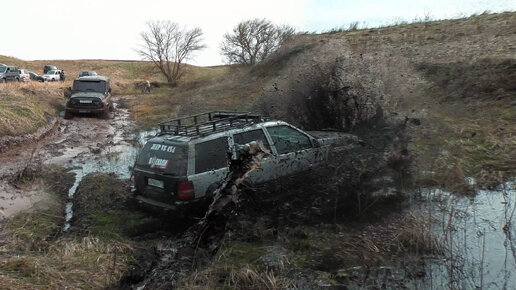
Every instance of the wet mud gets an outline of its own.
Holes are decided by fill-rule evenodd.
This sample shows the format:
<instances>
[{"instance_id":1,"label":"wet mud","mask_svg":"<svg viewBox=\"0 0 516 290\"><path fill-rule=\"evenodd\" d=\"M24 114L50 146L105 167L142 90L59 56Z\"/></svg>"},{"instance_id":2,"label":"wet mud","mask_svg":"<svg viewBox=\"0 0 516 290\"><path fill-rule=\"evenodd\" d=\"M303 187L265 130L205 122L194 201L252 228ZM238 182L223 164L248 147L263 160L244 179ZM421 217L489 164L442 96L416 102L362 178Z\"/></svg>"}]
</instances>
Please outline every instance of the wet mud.
<instances>
[{"instance_id":1,"label":"wet mud","mask_svg":"<svg viewBox=\"0 0 516 290\"><path fill-rule=\"evenodd\" d=\"M118 108L112 114L110 119L106 120L91 115L77 116L70 120L59 119L58 124L50 135L37 142L30 140L18 143L8 151L0 154L0 214L0 218L12 216L18 212L29 209L33 204L43 199L44 195L42 190L36 186L33 188L20 188L14 181L27 170L42 168L42 166L55 165L66 168L75 175L75 182L70 189L68 198L72 201L74 193L82 178L92 172L111 172L122 178L129 178L134 161L139 149L135 127L129 119L128 109ZM70 204L66 206L70 209L74 206ZM115 106L119 103L117 98Z\"/></svg>"}]
</instances>

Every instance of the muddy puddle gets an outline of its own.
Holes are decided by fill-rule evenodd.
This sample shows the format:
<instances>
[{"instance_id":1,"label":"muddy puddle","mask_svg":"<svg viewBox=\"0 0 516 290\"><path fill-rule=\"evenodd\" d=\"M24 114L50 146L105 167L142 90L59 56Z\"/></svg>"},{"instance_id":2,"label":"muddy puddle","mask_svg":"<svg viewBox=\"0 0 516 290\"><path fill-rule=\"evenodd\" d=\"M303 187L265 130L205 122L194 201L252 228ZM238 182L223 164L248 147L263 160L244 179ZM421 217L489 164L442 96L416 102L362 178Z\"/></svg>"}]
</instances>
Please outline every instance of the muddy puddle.
<instances>
[{"instance_id":1,"label":"muddy puddle","mask_svg":"<svg viewBox=\"0 0 516 290\"><path fill-rule=\"evenodd\" d=\"M140 149L145 143L147 139L155 135L157 131L136 131L134 125L129 120L129 112L125 109L118 108L117 113L110 123L111 125L108 130L107 139L92 146L80 146L72 148L67 148L63 154L55 159L51 159L48 163L60 163L67 168L71 168L71 172L75 174L75 180L73 186L69 189L68 196L68 201L65 206L65 224L63 228L64 231L68 230L71 226L70 222L73 217L73 201L75 193L83 178L87 175L94 172L109 173L115 174L117 177L126 179L131 177L133 166Z\"/></svg>"},{"instance_id":2,"label":"muddy puddle","mask_svg":"<svg viewBox=\"0 0 516 290\"><path fill-rule=\"evenodd\" d=\"M0 216L0 220L13 215L21 211L28 210L36 203L44 198L43 192L38 187L34 190L19 188L12 182L18 174L28 168L37 170L41 164L46 165L57 165L68 169L75 174L75 181L68 194L68 202L66 206L66 224L64 230L70 227L69 223L73 216L73 197L83 177L93 172L112 173L121 178L127 178L131 176L132 167L140 148L145 142L148 137L155 135L156 131L140 132L129 118L129 111L118 106L119 96L115 101L115 110L110 119L106 120L91 115L77 116L70 120L60 119L58 124L49 137L34 143L21 144L9 151L0 155Z\"/></svg>"},{"instance_id":3,"label":"muddy puddle","mask_svg":"<svg viewBox=\"0 0 516 290\"><path fill-rule=\"evenodd\" d=\"M416 282L417 289L516 289L516 230L514 226L516 210L516 179L501 185L494 190L477 190L477 194L473 197L459 197L438 189L427 189L421 190L421 197L428 199L417 210L424 213L432 223L431 232L437 237L444 247L444 256L426 259L425 268L425 279Z\"/></svg>"}]
</instances>

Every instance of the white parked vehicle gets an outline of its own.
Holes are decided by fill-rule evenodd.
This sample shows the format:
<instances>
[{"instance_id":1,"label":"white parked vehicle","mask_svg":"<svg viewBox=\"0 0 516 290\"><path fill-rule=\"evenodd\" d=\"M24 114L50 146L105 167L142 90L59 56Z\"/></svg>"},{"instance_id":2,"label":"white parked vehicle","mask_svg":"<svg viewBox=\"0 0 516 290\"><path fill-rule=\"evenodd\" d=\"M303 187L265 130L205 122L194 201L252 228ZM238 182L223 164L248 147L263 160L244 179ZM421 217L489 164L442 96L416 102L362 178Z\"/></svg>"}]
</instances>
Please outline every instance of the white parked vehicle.
<instances>
[{"instance_id":1,"label":"white parked vehicle","mask_svg":"<svg viewBox=\"0 0 516 290\"><path fill-rule=\"evenodd\" d=\"M171 210L187 210L191 204L198 207L198 201L209 201L215 190L228 173L228 155L236 156L236 145L243 145L253 141L260 141L271 154L262 160L261 169L251 172L249 179L250 184L260 184L301 173L325 164L331 153L348 149L358 143L358 138L353 135L339 132L323 133L324 138L318 138L283 121L269 121L256 114L216 111L172 120L160 123L161 133L147 142L137 158L133 172L136 192L136 198L139 202L156 207Z\"/></svg>"},{"instance_id":2,"label":"white parked vehicle","mask_svg":"<svg viewBox=\"0 0 516 290\"><path fill-rule=\"evenodd\" d=\"M31 80L31 78L29 72L23 69L21 69L19 75L19 81L22 81L27 82Z\"/></svg>"},{"instance_id":3,"label":"white parked vehicle","mask_svg":"<svg viewBox=\"0 0 516 290\"><path fill-rule=\"evenodd\" d=\"M51 70L46 73L47 74L42 75L42 77L44 80L45 81L59 81L60 79L60 70Z\"/></svg>"}]
</instances>

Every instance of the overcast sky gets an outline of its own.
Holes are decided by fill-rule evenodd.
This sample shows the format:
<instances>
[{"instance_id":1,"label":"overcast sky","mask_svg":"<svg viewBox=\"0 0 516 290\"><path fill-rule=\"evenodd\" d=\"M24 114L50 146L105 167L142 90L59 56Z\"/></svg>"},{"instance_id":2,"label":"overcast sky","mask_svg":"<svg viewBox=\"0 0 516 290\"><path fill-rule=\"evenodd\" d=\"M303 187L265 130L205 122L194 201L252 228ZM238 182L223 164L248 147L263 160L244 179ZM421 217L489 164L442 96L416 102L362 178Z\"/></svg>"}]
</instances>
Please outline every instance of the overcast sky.
<instances>
[{"instance_id":1,"label":"overcast sky","mask_svg":"<svg viewBox=\"0 0 516 290\"><path fill-rule=\"evenodd\" d=\"M141 43L139 34L145 29L146 20L170 20L190 28L198 27L203 30L205 43L208 47L200 52L189 63L202 66L222 64L223 60L219 54L219 47L223 34L229 32L240 21L255 18L266 18L277 24L288 24L300 31L319 32L342 26L346 27L351 22L365 23L370 27L388 24L398 19L410 20L428 15L435 19L451 18L485 11L498 12L516 10L516 0L392 0L388 1L372 0L219 0L212 1L188 0L179 1L167 0L134 1L130 0L45 0L26 0L22 1L1 1L0 6L0 14L2 18L2 27L0 35L0 54L27 60L78 59L139 59L135 51Z\"/></svg>"}]
</instances>

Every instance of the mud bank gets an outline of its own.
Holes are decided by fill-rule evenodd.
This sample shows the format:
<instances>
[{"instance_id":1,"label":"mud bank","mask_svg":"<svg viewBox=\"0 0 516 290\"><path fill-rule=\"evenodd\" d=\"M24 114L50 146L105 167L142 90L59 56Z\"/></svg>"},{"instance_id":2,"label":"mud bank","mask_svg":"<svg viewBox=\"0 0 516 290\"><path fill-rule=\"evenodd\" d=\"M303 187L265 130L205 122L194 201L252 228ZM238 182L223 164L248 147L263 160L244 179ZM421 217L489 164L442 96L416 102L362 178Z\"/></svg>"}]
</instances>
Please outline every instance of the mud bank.
<instances>
[{"instance_id":1,"label":"mud bank","mask_svg":"<svg viewBox=\"0 0 516 290\"><path fill-rule=\"evenodd\" d=\"M31 134L27 134L22 136L6 136L0 137L0 154L13 149L15 150L28 144L31 143L37 142L49 135L51 135L53 130L59 126L59 119L53 116L47 115L46 116L48 123L40 128L35 132Z\"/></svg>"}]
</instances>

